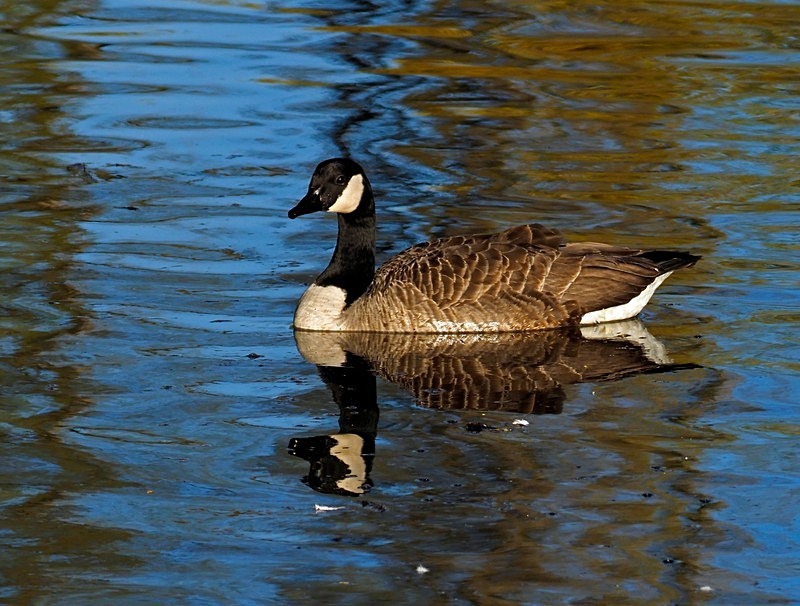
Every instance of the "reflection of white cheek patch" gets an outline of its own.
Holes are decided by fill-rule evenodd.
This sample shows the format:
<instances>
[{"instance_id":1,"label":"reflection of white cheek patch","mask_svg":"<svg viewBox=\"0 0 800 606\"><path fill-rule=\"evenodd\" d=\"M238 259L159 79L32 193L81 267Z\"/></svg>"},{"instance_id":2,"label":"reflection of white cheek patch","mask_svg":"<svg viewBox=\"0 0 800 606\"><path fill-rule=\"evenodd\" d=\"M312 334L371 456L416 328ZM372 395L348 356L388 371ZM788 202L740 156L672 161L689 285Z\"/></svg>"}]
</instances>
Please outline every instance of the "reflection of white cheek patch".
<instances>
[{"instance_id":1,"label":"reflection of white cheek patch","mask_svg":"<svg viewBox=\"0 0 800 606\"><path fill-rule=\"evenodd\" d=\"M364 189L362 175L358 174L352 177L344 190L330 208L328 208L328 212L347 213L353 212L358 206L362 197Z\"/></svg>"}]
</instances>

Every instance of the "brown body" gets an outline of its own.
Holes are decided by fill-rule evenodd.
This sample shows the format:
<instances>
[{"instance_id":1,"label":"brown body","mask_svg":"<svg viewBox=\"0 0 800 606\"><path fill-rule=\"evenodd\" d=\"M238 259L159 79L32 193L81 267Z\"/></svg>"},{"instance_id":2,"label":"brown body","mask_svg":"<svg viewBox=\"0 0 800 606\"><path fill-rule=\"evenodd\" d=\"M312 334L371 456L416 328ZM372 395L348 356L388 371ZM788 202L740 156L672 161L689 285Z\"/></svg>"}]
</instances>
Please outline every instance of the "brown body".
<instances>
[{"instance_id":1,"label":"brown body","mask_svg":"<svg viewBox=\"0 0 800 606\"><path fill-rule=\"evenodd\" d=\"M677 268L694 262L694 258L658 262L648 257L645 251L594 243L565 243L560 233L537 224L516 227L496 234L450 237L416 245L395 256L378 269L367 292L342 313L346 330L402 332L482 332L548 329L581 323L587 313L624 305L634 299L656 279Z\"/></svg>"}]
</instances>

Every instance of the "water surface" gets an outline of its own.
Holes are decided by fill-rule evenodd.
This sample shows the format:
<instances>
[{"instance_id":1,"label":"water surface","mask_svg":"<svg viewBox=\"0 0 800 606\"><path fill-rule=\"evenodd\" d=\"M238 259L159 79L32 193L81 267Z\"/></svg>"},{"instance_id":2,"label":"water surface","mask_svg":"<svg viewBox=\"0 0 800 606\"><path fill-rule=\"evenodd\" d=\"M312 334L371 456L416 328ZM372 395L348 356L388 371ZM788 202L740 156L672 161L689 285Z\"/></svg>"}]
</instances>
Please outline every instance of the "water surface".
<instances>
[{"instance_id":1,"label":"water surface","mask_svg":"<svg viewBox=\"0 0 800 606\"><path fill-rule=\"evenodd\" d=\"M0 247L1 507L0 597L12 603L373 603L383 601L433 604L646 603L792 603L800 600L798 437L797 231L800 67L796 4L775 2L425 3L70 0L0 1L0 133ZM288 222L286 212L303 193L316 162L345 153L364 163L378 195L380 258L427 237L500 229L533 219L560 228L571 238L692 250L704 261L671 277L643 314L644 325L680 370L559 383L555 406L451 405L361 367L337 377L301 356L290 327L295 301L326 262L334 241L334 223L319 215ZM369 490L353 496L312 489L310 463L288 452L298 440L341 433L343 426L364 439ZM361 416L339 414L342 393ZM474 361L462 352L447 364Z\"/></svg>"}]
</instances>

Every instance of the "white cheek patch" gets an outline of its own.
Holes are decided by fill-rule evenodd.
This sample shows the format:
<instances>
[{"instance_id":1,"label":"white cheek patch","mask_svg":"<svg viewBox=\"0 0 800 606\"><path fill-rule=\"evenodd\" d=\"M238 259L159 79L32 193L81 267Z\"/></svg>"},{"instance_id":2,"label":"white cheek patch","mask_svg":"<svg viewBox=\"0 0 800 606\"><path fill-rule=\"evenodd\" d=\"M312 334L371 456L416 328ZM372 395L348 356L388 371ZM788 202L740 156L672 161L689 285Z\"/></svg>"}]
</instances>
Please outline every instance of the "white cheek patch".
<instances>
[{"instance_id":1,"label":"white cheek patch","mask_svg":"<svg viewBox=\"0 0 800 606\"><path fill-rule=\"evenodd\" d=\"M362 175L356 174L351 178L346 187L334 203L328 210L328 212L347 213L353 212L359 206L364 190L363 180Z\"/></svg>"}]
</instances>

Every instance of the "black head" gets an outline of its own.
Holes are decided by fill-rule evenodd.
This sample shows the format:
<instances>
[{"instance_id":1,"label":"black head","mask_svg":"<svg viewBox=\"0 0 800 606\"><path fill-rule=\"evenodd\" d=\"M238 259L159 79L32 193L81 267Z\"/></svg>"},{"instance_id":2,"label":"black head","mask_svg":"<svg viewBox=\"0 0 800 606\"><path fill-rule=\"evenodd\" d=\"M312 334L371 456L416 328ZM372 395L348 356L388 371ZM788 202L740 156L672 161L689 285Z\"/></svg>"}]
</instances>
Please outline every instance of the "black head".
<instances>
[{"instance_id":1,"label":"black head","mask_svg":"<svg viewBox=\"0 0 800 606\"><path fill-rule=\"evenodd\" d=\"M310 182L307 194L288 213L289 219L318 211L325 211L351 215L374 214L374 203L369 182L362 168L358 163L346 158L334 158L322 162L316 168Z\"/></svg>"}]
</instances>

